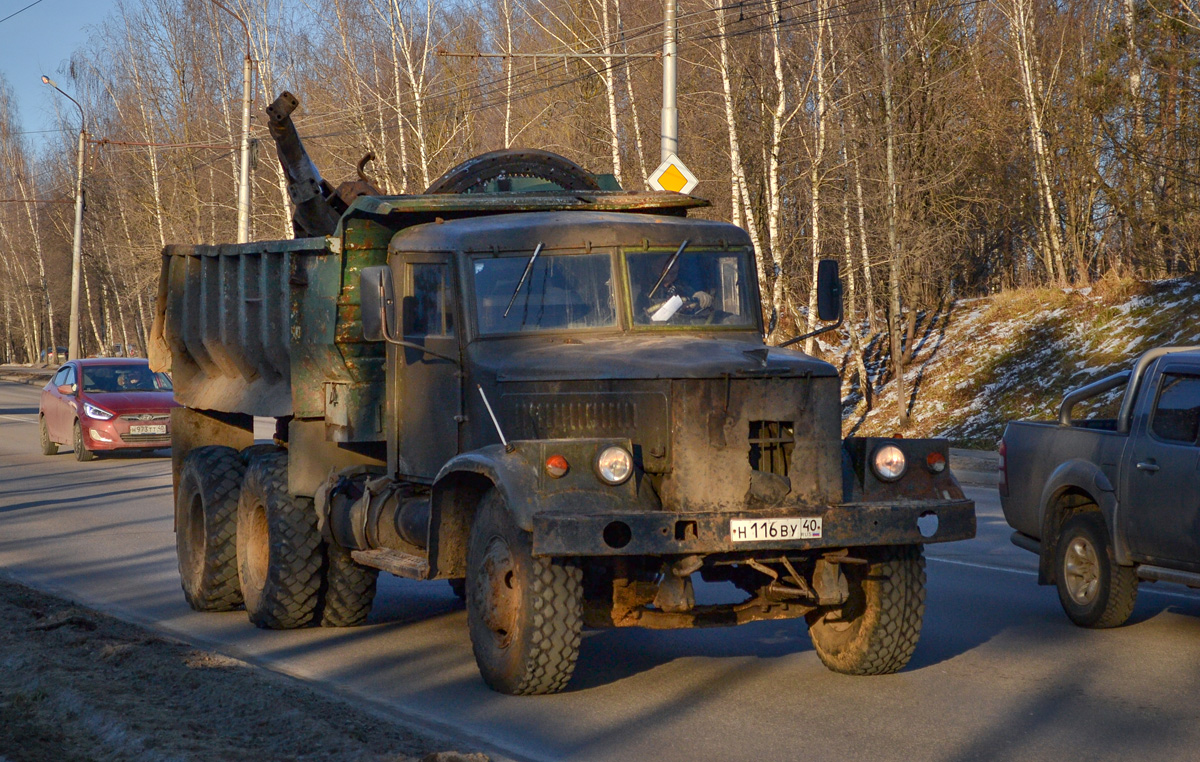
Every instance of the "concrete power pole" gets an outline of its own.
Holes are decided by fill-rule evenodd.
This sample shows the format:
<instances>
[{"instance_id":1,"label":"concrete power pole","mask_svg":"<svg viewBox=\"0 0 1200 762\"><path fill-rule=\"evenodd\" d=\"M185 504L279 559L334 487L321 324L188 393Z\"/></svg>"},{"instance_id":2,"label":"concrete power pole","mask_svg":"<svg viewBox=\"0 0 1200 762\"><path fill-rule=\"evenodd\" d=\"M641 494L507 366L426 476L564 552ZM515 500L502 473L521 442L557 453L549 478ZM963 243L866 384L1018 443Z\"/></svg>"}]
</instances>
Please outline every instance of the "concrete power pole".
<instances>
[{"instance_id":1,"label":"concrete power pole","mask_svg":"<svg viewBox=\"0 0 1200 762\"><path fill-rule=\"evenodd\" d=\"M661 161L665 161L673 154L678 155L678 114L676 98L677 84L677 58L676 31L677 0L666 0L665 7L663 56L663 101L661 121Z\"/></svg>"},{"instance_id":2,"label":"concrete power pole","mask_svg":"<svg viewBox=\"0 0 1200 762\"><path fill-rule=\"evenodd\" d=\"M251 147L249 131L250 127L251 94L252 78L252 60L248 46L244 61L243 80L242 124L240 154L240 170L237 213L238 213L237 243L248 243L250 236L249 230L251 197L250 194L250 157Z\"/></svg>"},{"instance_id":3,"label":"concrete power pole","mask_svg":"<svg viewBox=\"0 0 1200 762\"><path fill-rule=\"evenodd\" d=\"M81 121L78 148L72 264L71 297L71 304L69 330L68 359L80 359L80 299L82 228L84 202L82 182L83 178L84 160L87 133L85 127Z\"/></svg>"}]
</instances>

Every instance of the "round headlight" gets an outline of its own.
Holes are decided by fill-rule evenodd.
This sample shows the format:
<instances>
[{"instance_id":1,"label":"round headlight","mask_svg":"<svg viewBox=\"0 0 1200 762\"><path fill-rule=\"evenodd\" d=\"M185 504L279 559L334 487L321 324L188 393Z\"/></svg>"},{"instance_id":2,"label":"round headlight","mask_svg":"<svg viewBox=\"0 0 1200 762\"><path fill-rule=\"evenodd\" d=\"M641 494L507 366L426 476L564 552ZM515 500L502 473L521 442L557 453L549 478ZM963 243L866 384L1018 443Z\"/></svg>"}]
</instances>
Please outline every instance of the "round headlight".
<instances>
[{"instance_id":1,"label":"round headlight","mask_svg":"<svg viewBox=\"0 0 1200 762\"><path fill-rule=\"evenodd\" d=\"M897 447L893 445L886 445L877 449L873 457L873 467L876 474L883 481L893 481L900 478L906 470L906 459L904 453Z\"/></svg>"},{"instance_id":2,"label":"round headlight","mask_svg":"<svg viewBox=\"0 0 1200 762\"><path fill-rule=\"evenodd\" d=\"M632 456L624 448L617 446L610 446L601 451L596 462L596 470L601 479L612 485L618 485L626 481L631 475L633 468Z\"/></svg>"}]
</instances>

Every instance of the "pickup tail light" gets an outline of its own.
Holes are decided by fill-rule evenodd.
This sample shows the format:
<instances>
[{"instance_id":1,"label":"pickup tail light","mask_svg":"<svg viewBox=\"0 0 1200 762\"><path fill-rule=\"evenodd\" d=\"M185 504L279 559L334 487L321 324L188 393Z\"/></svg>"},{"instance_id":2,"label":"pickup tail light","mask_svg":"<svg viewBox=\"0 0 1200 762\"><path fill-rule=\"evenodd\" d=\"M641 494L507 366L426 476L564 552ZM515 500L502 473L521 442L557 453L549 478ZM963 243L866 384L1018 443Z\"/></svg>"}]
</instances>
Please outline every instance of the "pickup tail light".
<instances>
[{"instance_id":1,"label":"pickup tail light","mask_svg":"<svg viewBox=\"0 0 1200 762\"><path fill-rule=\"evenodd\" d=\"M999 445L998 476L999 474L998 488L999 494L1003 497L1008 497L1007 471L1006 458L1006 444L1002 439Z\"/></svg>"}]
</instances>

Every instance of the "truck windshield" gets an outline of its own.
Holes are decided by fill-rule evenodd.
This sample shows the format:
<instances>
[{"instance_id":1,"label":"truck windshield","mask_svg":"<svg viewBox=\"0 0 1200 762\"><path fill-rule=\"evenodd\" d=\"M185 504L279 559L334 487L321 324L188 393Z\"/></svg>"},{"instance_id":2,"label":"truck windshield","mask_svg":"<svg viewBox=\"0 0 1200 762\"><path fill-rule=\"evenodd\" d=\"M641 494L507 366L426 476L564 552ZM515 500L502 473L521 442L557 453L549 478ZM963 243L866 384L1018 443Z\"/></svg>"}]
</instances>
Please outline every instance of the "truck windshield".
<instances>
[{"instance_id":1,"label":"truck windshield","mask_svg":"<svg viewBox=\"0 0 1200 762\"><path fill-rule=\"evenodd\" d=\"M612 260L609 254L548 255L543 252L534 262L525 282L517 292L517 286L531 256L526 255L474 259L473 266L476 307L480 335L486 335L545 330L570 330L604 328L616 325L612 278ZM516 296L506 318L504 314L515 292Z\"/></svg>"},{"instance_id":2,"label":"truck windshield","mask_svg":"<svg viewBox=\"0 0 1200 762\"><path fill-rule=\"evenodd\" d=\"M750 291L750 260L746 251L727 252L695 251L686 248L671 267L664 273L675 251L627 252L625 258L627 264L635 326L696 326L757 327Z\"/></svg>"}]
</instances>

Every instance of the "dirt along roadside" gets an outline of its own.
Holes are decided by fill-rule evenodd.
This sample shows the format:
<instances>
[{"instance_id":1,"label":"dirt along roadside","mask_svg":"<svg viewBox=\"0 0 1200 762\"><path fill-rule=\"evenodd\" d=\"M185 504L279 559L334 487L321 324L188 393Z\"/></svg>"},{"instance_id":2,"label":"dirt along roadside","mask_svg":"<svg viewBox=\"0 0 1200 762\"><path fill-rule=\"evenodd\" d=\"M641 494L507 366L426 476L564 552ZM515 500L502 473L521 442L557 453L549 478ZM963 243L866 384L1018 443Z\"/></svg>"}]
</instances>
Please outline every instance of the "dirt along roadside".
<instances>
[{"instance_id":1,"label":"dirt along roadside","mask_svg":"<svg viewBox=\"0 0 1200 762\"><path fill-rule=\"evenodd\" d=\"M222 655L205 652L153 632L0 578L0 762L74 762L78 761L163 762L167 760L365 762L428 760L432 762L488 762L484 754L446 751L447 741L387 722L347 702L321 695L299 682Z\"/></svg>"}]
</instances>

